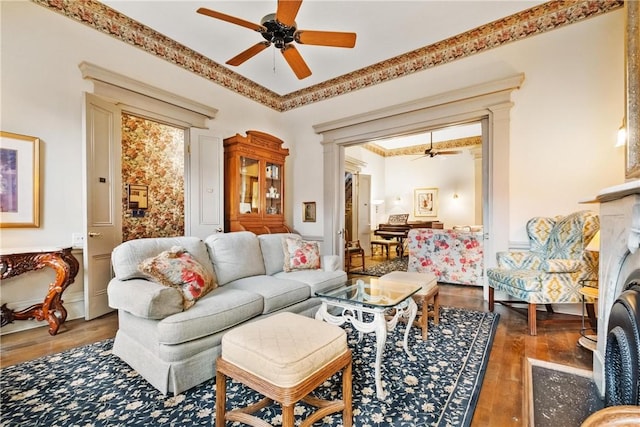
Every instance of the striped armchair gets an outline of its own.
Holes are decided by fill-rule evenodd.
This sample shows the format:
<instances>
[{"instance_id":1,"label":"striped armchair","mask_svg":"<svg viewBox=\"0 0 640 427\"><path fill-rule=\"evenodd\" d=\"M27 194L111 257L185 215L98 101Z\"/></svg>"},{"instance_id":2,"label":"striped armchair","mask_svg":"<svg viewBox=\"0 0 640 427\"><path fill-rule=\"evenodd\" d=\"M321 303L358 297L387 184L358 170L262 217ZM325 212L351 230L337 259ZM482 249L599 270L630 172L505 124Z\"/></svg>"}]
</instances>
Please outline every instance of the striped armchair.
<instances>
[{"instance_id":1,"label":"striped armchair","mask_svg":"<svg viewBox=\"0 0 640 427\"><path fill-rule=\"evenodd\" d=\"M582 303L582 296L578 291L584 286L597 287L598 273L598 252L586 250L587 246L599 229L599 218L595 213L587 211L579 211L563 217L547 218L537 217L529 220L526 227L530 242L530 251L501 252L497 253L497 268L486 269L489 286L489 307L492 312L495 304L494 294L495 290L502 291L518 300L498 302L523 302L528 304L528 321L530 335L536 335L536 314L537 304L545 304L549 310L551 304L574 303ZM586 297L587 304L594 302Z\"/></svg>"}]
</instances>

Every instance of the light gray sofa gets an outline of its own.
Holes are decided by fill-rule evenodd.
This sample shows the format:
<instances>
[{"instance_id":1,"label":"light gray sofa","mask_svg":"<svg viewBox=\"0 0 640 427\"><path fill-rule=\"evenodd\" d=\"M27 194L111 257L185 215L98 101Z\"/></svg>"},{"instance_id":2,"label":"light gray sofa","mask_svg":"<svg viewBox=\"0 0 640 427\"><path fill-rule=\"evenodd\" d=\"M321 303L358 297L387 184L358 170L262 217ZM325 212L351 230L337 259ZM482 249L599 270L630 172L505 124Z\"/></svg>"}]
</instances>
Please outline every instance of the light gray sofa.
<instances>
[{"instance_id":1,"label":"light gray sofa","mask_svg":"<svg viewBox=\"0 0 640 427\"><path fill-rule=\"evenodd\" d=\"M195 237L155 238L133 240L121 244L112 252L112 263L115 275L108 285L109 306L118 309L119 325L112 352L127 363L160 392L178 394L215 376L215 361L221 350L221 340L224 333L237 325L285 310L313 317L321 301L312 295L317 291L338 287L346 281L347 275L341 268L340 257L333 255L322 256L321 269L283 272L284 256L282 240L286 236L300 236L285 233L258 235L245 231L210 235L204 242ZM200 299L188 310L182 311L182 297L175 288L164 286L149 280L137 269L140 262L176 245L184 248L217 277L218 287Z\"/></svg>"}]
</instances>

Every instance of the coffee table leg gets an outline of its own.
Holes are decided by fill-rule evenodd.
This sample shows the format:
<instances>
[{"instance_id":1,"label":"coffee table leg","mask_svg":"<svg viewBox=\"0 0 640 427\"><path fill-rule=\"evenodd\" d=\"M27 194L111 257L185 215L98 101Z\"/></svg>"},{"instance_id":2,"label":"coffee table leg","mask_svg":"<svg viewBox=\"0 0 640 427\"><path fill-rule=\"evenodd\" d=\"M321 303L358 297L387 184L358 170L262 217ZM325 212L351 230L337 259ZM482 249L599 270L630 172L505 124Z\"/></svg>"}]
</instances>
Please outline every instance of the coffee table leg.
<instances>
[{"instance_id":1,"label":"coffee table leg","mask_svg":"<svg viewBox=\"0 0 640 427\"><path fill-rule=\"evenodd\" d=\"M406 353L409 357L413 357L408 347L408 338L409 334L417 313L417 305L413 299L414 298L408 298L408 311L407 316L408 314L407 324L405 332L404 337L403 347Z\"/></svg>"},{"instance_id":2,"label":"coffee table leg","mask_svg":"<svg viewBox=\"0 0 640 427\"><path fill-rule=\"evenodd\" d=\"M375 325L376 345L375 376L377 399L383 400L386 394L383 388L381 378L381 368L382 358L387 336L387 323L383 311L376 311L373 321Z\"/></svg>"}]
</instances>

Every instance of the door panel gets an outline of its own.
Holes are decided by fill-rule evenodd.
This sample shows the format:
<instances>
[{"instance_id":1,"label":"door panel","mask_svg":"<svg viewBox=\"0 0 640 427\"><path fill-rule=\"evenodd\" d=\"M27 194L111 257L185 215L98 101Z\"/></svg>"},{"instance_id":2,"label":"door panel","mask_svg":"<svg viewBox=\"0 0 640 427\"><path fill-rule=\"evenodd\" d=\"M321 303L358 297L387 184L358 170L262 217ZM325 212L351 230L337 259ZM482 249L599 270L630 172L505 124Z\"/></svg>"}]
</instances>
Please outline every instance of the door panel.
<instances>
[{"instance_id":1,"label":"door panel","mask_svg":"<svg viewBox=\"0 0 640 427\"><path fill-rule=\"evenodd\" d=\"M358 184L357 188L358 192L358 237L367 256L371 255L370 251L371 227L371 210L370 206L371 182L371 175L358 174Z\"/></svg>"},{"instance_id":2,"label":"door panel","mask_svg":"<svg viewBox=\"0 0 640 427\"><path fill-rule=\"evenodd\" d=\"M109 307L106 289L112 275L110 258L113 248L122 241L121 219L122 215L122 192L120 162L121 124L121 112L119 108L86 92L84 111L85 141L85 216L86 244L83 252L84 264L84 287L85 317L87 321L114 310Z\"/></svg>"},{"instance_id":3,"label":"door panel","mask_svg":"<svg viewBox=\"0 0 640 427\"><path fill-rule=\"evenodd\" d=\"M190 132L190 145L188 162L189 168L188 179L184 181L187 186L187 214L185 219L186 225L185 234L199 237L203 239L212 234L223 230L223 178L223 145L221 136L214 134L211 130L192 128Z\"/></svg>"}]
</instances>

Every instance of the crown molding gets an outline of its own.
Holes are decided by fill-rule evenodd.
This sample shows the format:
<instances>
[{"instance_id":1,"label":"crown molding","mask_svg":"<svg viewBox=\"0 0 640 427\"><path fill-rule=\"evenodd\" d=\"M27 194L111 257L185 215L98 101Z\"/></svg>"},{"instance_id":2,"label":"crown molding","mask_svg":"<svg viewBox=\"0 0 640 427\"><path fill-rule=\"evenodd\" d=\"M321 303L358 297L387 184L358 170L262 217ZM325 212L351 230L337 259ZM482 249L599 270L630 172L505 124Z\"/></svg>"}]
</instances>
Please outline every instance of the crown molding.
<instances>
[{"instance_id":1,"label":"crown molding","mask_svg":"<svg viewBox=\"0 0 640 427\"><path fill-rule=\"evenodd\" d=\"M624 0L554 0L492 22L444 40L304 89L284 95L280 95L240 75L163 35L96 1L30 0L35 3L102 32L194 73L210 81L275 110L283 112L399 78L543 33L621 8L624 4Z\"/></svg>"}]
</instances>

